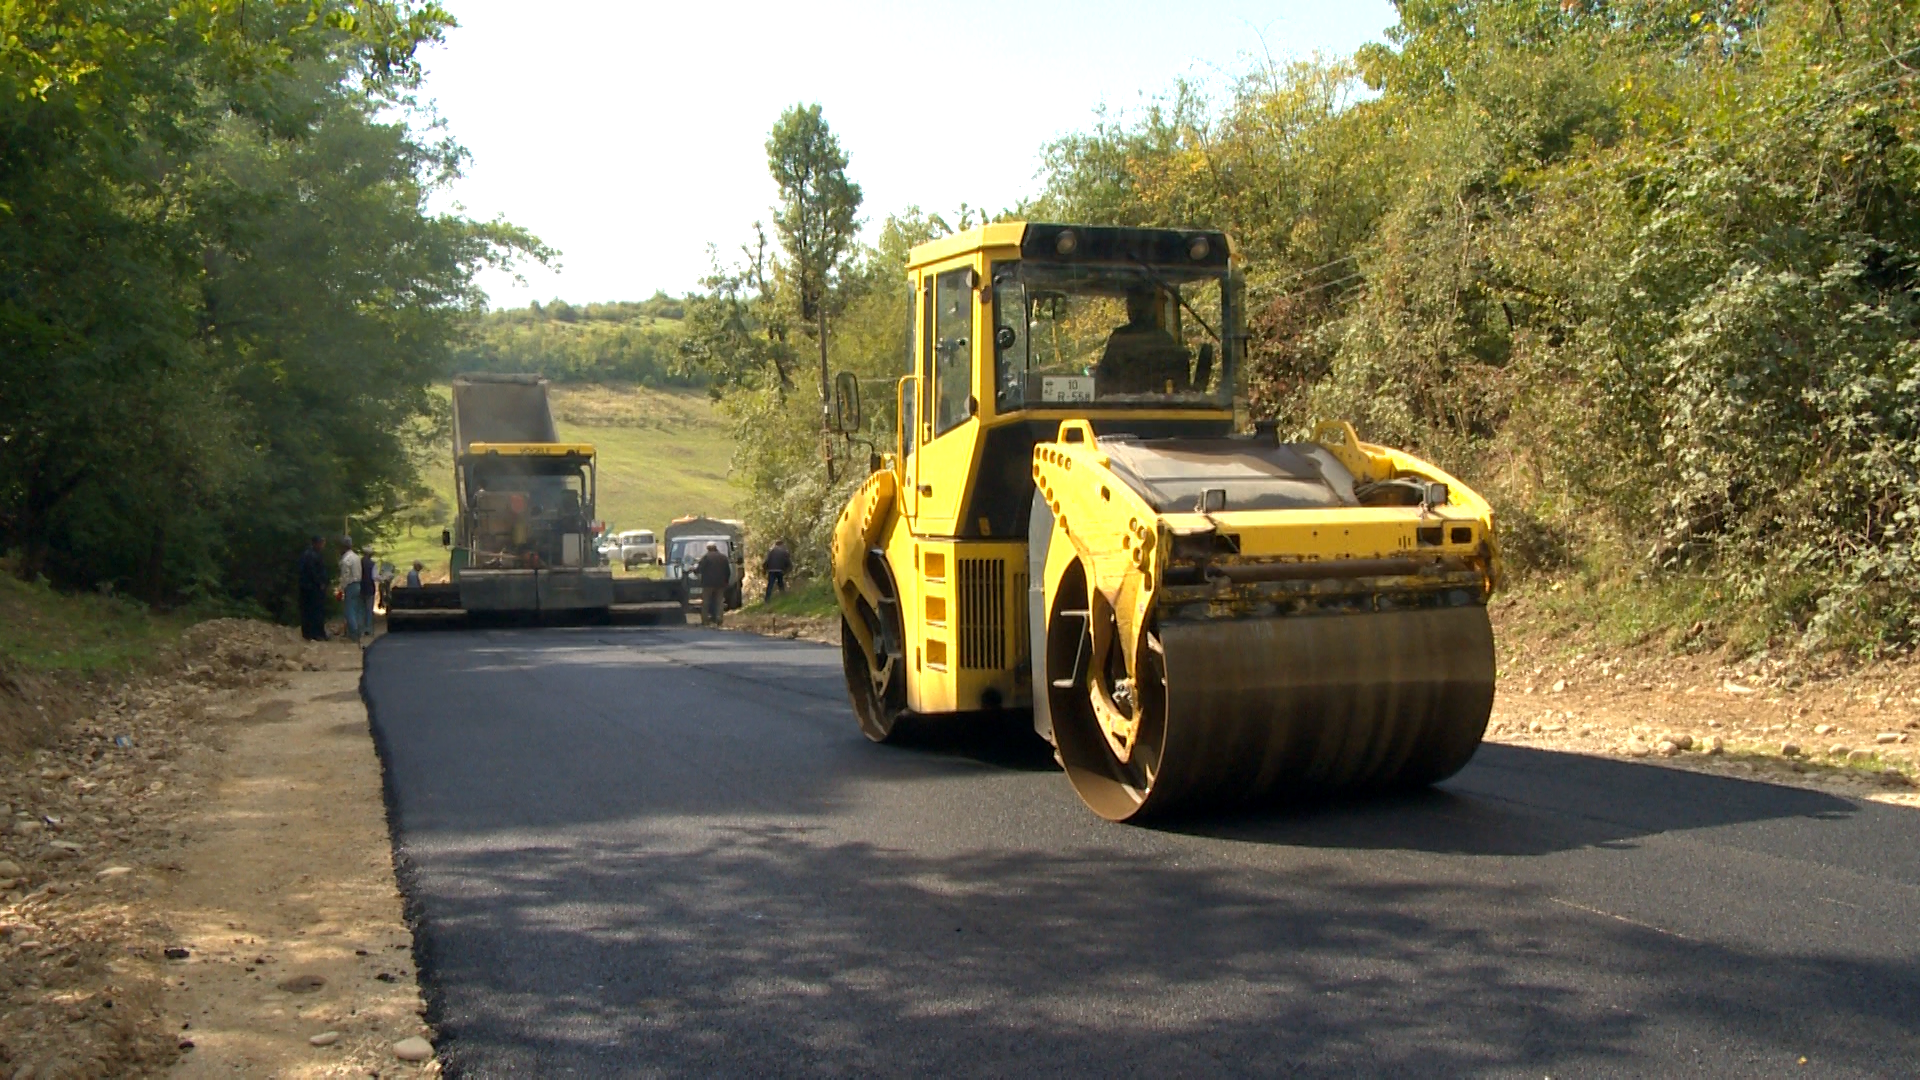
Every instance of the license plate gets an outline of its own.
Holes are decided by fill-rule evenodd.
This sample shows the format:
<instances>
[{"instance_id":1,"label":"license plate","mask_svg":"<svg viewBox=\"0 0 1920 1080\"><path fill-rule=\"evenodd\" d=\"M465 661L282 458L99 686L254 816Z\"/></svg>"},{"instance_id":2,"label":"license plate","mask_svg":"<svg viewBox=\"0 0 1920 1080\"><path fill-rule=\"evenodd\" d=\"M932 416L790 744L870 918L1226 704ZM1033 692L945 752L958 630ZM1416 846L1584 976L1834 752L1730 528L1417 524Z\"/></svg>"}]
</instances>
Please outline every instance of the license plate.
<instances>
[{"instance_id":1,"label":"license plate","mask_svg":"<svg viewBox=\"0 0 1920 1080\"><path fill-rule=\"evenodd\" d=\"M1041 401L1064 403L1090 402L1094 399L1095 381L1092 376L1042 376Z\"/></svg>"}]
</instances>

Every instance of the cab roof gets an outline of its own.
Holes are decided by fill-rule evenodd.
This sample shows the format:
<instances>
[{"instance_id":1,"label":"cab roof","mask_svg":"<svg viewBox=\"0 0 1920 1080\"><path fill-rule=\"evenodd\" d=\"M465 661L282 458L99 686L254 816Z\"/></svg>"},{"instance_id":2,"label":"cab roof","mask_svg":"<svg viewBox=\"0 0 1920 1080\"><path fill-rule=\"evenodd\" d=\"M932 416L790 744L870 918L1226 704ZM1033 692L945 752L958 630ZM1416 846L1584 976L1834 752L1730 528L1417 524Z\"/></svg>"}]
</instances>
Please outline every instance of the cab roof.
<instances>
[{"instance_id":1,"label":"cab roof","mask_svg":"<svg viewBox=\"0 0 1920 1080\"><path fill-rule=\"evenodd\" d=\"M1231 240L1222 232L1211 230L1122 227L1030 222L1000 222L980 226L916 246L909 254L909 269L917 269L975 251L1018 246L1023 260L1071 264L1136 263L1163 266L1226 267L1231 255Z\"/></svg>"}]
</instances>

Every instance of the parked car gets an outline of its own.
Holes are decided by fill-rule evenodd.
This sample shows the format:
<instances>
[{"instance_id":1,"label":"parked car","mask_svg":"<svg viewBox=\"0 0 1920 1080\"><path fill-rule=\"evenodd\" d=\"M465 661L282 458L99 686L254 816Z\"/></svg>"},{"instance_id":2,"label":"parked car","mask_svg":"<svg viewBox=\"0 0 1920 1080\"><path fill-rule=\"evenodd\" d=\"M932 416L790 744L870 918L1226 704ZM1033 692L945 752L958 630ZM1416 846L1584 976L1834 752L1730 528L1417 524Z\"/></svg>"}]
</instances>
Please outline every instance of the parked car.
<instances>
[{"instance_id":1,"label":"parked car","mask_svg":"<svg viewBox=\"0 0 1920 1080\"><path fill-rule=\"evenodd\" d=\"M627 530L615 536L618 546L619 560L625 568L630 569L638 565L655 563L658 559L658 547L653 530Z\"/></svg>"}]
</instances>

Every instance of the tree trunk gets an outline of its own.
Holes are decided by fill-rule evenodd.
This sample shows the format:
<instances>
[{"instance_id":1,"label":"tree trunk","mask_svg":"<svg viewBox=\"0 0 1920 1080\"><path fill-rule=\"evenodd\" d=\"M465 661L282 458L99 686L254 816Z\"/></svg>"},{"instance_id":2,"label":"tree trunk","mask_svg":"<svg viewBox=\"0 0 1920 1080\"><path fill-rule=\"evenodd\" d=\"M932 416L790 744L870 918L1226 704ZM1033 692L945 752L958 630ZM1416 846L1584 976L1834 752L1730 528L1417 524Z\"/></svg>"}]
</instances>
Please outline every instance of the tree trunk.
<instances>
[{"instance_id":1,"label":"tree trunk","mask_svg":"<svg viewBox=\"0 0 1920 1080\"><path fill-rule=\"evenodd\" d=\"M22 553L15 569L17 578L29 582L36 581L43 573L49 552L49 535L52 511L78 487L86 474L86 468L80 468L58 483L48 483L43 459L30 474L20 510L14 522L14 540Z\"/></svg>"},{"instance_id":2,"label":"tree trunk","mask_svg":"<svg viewBox=\"0 0 1920 1080\"><path fill-rule=\"evenodd\" d=\"M141 599L151 606L158 607L163 599L164 579L164 559L166 534L164 524L156 521L151 531L149 546L143 564L139 594Z\"/></svg>"},{"instance_id":3,"label":"tree trunk","mask_svg":"<svg viewBox=\"0 0 1920 1080\"><path fill-rule=\"evenodd\" d=\"M21 581L34 582L41 576L45 564L48 548L44 525L39 521L33 507L24 507L18 521L19 560L15 568L16 575Z\"/></svg>"}]
</instances>

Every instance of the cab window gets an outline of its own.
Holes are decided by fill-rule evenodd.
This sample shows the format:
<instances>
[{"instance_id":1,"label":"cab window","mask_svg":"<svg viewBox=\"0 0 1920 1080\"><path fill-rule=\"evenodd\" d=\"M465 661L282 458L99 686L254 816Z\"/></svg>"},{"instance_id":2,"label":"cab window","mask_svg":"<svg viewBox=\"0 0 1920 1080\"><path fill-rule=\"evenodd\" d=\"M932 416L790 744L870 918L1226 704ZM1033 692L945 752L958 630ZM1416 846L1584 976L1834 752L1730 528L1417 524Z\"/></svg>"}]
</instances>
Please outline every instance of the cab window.
<instances>
[{"instance_id":1,"label":"cab window","mask_svg":"<svg viewBox=\"0 0 1920 1080\"><path fill-rule=\"evenodd\" d=\"M900 404L903 411L899 420L901 436L900 450L903 462L911 457L920 439L918 420L920 414L919 399L924 392L925 378L916 378L912 393L903 395ZM931 341L931 288L922 289L917 287L907 296L907 371L916 374L914 340L923 335L918 334L920 312L926 312L928 330L924 337ZM921 291L926 291L927 299L924 304L917 303Z\"/></svg>"},{"instance_id":2,"label":"cab window","mask_svg":"<svg viewBox=\"0 0 1920 1080\"><path fill-rule=\"evenodd\" d=\"M935 280L932 352L934 372L933 418L935 436L948 431L972 415L971 393L972 387L971 370L974 291L972 270L964 268L939 274Z\"/></svg>"},{"instance_id":3,"label":"cab window","mask_svg":"<svg viewBox=\"0 0 1920 1080\"><path fill-rule=\"evenodd\" d=\"M1221 271L1141 266L1055 266L1014 263L995 266L995 400L1000 411L1091 402L1116 405L1225 407L1231 402L1233 344L1219 335L1228 315L1226 281Z\"/></svg>"}]
</instances>

